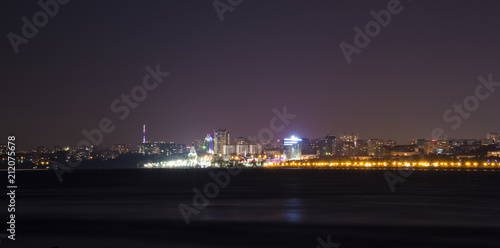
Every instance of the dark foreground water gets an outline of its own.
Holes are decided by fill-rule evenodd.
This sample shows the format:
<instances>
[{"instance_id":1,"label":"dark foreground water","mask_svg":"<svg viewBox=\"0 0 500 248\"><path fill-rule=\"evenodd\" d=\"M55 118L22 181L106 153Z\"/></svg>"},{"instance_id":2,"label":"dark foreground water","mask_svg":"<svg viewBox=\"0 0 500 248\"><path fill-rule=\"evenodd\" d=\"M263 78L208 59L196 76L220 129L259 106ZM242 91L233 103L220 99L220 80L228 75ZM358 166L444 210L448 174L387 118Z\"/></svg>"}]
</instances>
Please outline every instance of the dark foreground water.
<instances>
[{"instance_id":1,"label":"dark foreground water","mask_svg":"<svg viewBox=\"0 0 500 248\"><path fill-rule=\"evenodd\" d=\"M229 185L220 191L198 215L192 215L190 225L186 224L177 206L182 202L192 207L193 187L202 190L206 184L212 182L207 169L187 170L83 170L64 175L64 183L58 182L53 171L25 171L17 173L17 204L16 242L2 240L0 247L88 248L93 247L293 247L314 248L318 246L317 238L325 239L329 234L333 243L340 243L342 247L500 247L500 172L471 172L416 171L403 183L397 183L395 193L391 192L381 171L309 170L284 169L278 170L247 169L235 176L231 176ZM7 220L7 199L2 197L2 219ZM0 232L5 232L7 226L4 221Z\"/></svg>"}]
</instances>

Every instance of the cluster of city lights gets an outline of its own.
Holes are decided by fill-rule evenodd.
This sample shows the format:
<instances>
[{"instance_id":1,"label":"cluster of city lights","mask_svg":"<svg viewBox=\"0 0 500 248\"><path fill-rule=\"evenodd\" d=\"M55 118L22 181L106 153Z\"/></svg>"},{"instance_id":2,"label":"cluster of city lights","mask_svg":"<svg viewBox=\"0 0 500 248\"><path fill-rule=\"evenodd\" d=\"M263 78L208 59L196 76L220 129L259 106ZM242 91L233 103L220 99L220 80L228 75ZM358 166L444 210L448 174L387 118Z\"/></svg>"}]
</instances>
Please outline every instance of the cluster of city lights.
<instances>
[{"instance_id":1,"label":"cluster of city lights","mask_svg":"<svg viewBox=\"0 0 500 248\"><path fill-rule=\"evenodd\" d=\"M182 159L165 161L146 163L144 164L144 168L190 168L199 167L203 168L211 166L213 164L211 163L212 157L210 156L205 156L201 157L197 157L188 159Z\"/></svg>"},{"instance_id":2,"label":"cluster of city lights","mask_svg":"<svg viewBox=\"0 0 500 248\"><path fill-rule=\"evenodd\" d=\"M499 164L497 160L493 161L478 162L432 162L427 161L413 162L369 162L371 161L363 162L354 161L336 162L316 162L300 161L278 162L272 162L264 163L264 166L269 167L288 167L286 166L295 167L373 167L371 166L380 167L454 167L458 168L467 167L498 167Z\"/></svg>"},{"instance_id":3,"label":"cluster of city lights","mask_svg":"<svg viewBox=\"0 0 500 248\"><path fill-rule=\"evenodd\" d=\"M149 163L144 164L144 168L180 168L193 167L189 162L188 160L177 160L173 161L163 161L159 162Z\"/></svg>"}]
</instances>

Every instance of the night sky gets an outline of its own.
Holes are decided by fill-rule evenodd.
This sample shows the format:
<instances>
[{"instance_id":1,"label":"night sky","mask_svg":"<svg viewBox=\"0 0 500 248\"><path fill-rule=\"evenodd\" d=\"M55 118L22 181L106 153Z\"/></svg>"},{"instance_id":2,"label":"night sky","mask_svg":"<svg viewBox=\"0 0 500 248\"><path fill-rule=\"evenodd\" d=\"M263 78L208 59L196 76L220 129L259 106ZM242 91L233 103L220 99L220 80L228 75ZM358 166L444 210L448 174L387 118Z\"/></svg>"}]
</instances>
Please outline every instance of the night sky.
<instances>
[{"instance_id":1,"label":"night sky","mask_svg":"<svg viewBox=\"0 0 500 248\"><path fill-rule=\"evenodd\" d=\"M350 1L327 0L307 1L277 0L245 0L232 11L224 13L224 22L220 20L211 0L143 1L72 1L61 7L27 44L21 44L17 55L7 36L10 32L21 35L23 15L30 19L41 9L35 1L2 1L1 28L1 109L0 136L7 142L7 135L17 135L18 149L31 149L37 146L72 145L85 138L81 130L97 128L102 117L111 119L116 128L112 133L104 135L104 147L116 143L139 144L142 138L142 123L147 125L147 139L153 141L171 141L188 144L220 128L228 128L234 136L256 136L260 129L269 127L273 108L281 109L286 105L289 113L298 115L277 137L293 135L312 138L343 132L357 132L362 139L374 138L391 139L404 143L415 137L430 138L432 129L443 128L450 138L485 138L486 133L500 130L500 86L454 131L451 127L453 123L443 121L443 113L455 104L462 104L468 95L474 95L479 82L476 77L492 75L494 81L500 81L500 1L401 1L402 11L393 15L389 24L359 53L351 56L352 62L348 64L339 46L342 41L354 45L355 25L363 29L367 22L374 20L369 11L387 10L388 0ZM147 73L146 66L157 66L171 74L122 120L110 108L111 103L140 84Z\"/></svg>"}]
</instances>

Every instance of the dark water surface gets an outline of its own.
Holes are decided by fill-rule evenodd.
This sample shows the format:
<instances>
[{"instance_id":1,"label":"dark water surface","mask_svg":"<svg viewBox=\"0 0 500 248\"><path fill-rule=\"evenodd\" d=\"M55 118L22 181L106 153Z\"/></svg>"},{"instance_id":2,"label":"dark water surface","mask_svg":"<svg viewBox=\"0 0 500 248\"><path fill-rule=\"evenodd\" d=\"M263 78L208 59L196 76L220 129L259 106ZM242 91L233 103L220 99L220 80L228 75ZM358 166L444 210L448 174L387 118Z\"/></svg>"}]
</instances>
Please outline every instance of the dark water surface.
<instances>
[{"instance_id":1,"label":"dark water surface","mask_svg":"<svg viewBox=\"0 0 500 248\"><path fill-rule=\"evenodd\" d=\"M229 185L220 191L198 215L192 215L188 226L177 208L181 202L193 207L193 187L203 191L204 186L213 181L207 169L183 170L131 170L82 170L64 175L64 181L59 183L53 171L17 171L16 242L2 241L0 247L51 247L67 248L112 247L317 247L317 237L324 239L330 234L331 241L348 247L500 247L500 172L415 171L404 183L397 183L395 193L391 192L381 170L370 171L273 169L246 169L236 176L231 176ZM7 216L7 202L4 196L2 202L3 216ZM3 232L8 228L4 221Z\"/></svg>"}]
</instances>

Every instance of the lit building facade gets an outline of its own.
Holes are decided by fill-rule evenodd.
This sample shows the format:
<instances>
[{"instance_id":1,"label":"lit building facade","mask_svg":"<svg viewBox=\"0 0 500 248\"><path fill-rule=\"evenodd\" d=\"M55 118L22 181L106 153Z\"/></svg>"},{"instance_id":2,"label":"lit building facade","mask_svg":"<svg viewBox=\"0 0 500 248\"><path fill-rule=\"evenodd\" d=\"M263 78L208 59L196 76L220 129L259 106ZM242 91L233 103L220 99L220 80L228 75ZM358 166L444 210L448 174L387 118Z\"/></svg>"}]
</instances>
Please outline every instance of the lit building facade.
<instances>
[{"instance_id":1,"label":"lit building facade","mask_svg":"<svg viewBox=\"0 0 500 248\"><path fill-rule=\"evenodd\" d=\"M289 138L285 138L283 141L283 155L285 160L300 160L301 156L301 143L302 139L300 139L294 136L293 136Z\"/></svg>"},{"instance_id":2,"label":"lit building facade","mask_svg":"<svg viewBox=\"0 0 500 248\"><path fill-rule=\"evenodd\" d=\"M130 150L130 148L128 144L113 144L111 149L112 151L118 153L116 154L121 154L128 153Z\"/></svg>"},{"instance_id":3,"label":"lit building facade","mask_svg":"<svg viewBox=\"0 0 500 248\"><path fill-rule=\"evenodd\" d=\"M223 155L234 155L236 152L236 146L234 145L224 145L223 150Z\"/></svg>"},{"instance_id":4,"label":"lit building facade","mask_svg":"<svg viewBox=\"0 0 500 248\"><path fill-rule=\"evenodd\" d=\"M230 142L230 134L229 130L225 129L222 129L214 131L213 145L214 147L214 154L217 156L222 156L223 154L223 149L224 145L231 145Z\"/></svg>"},{"instance_id":5,"label":"lit building facade","mask_svg":"<svg viewBox=\"0 0 500 248\"><path fill-rule=\"evenodd\" d=\"M358 140L358 136L360 136L356 133L340 133L339 138L342 142L350 142L354 143Z\"/></svg>"},{"instance_id":6,"label":"lit building facade","mask_svg":"<svg viewBox=\"0 0 500 248\"><path fill-rule=\"evenodd\" d=\"M214 141L213 137L209 134L208 133L205 139L205 141L204 148L206 153L210 154L214 154L214 148L213 150Z\"/></svg>"},{"instance_id":7,"label":"lit building facade","mask_svg":"<svg viewBox=\"0 0 500 248\"><path fill-rule=\"evenodd\" d=\"M380 139L370 139L368 142L368 156L375 157L383 157L384 153L384 141Z\"/></svg>"}]
</instances>

